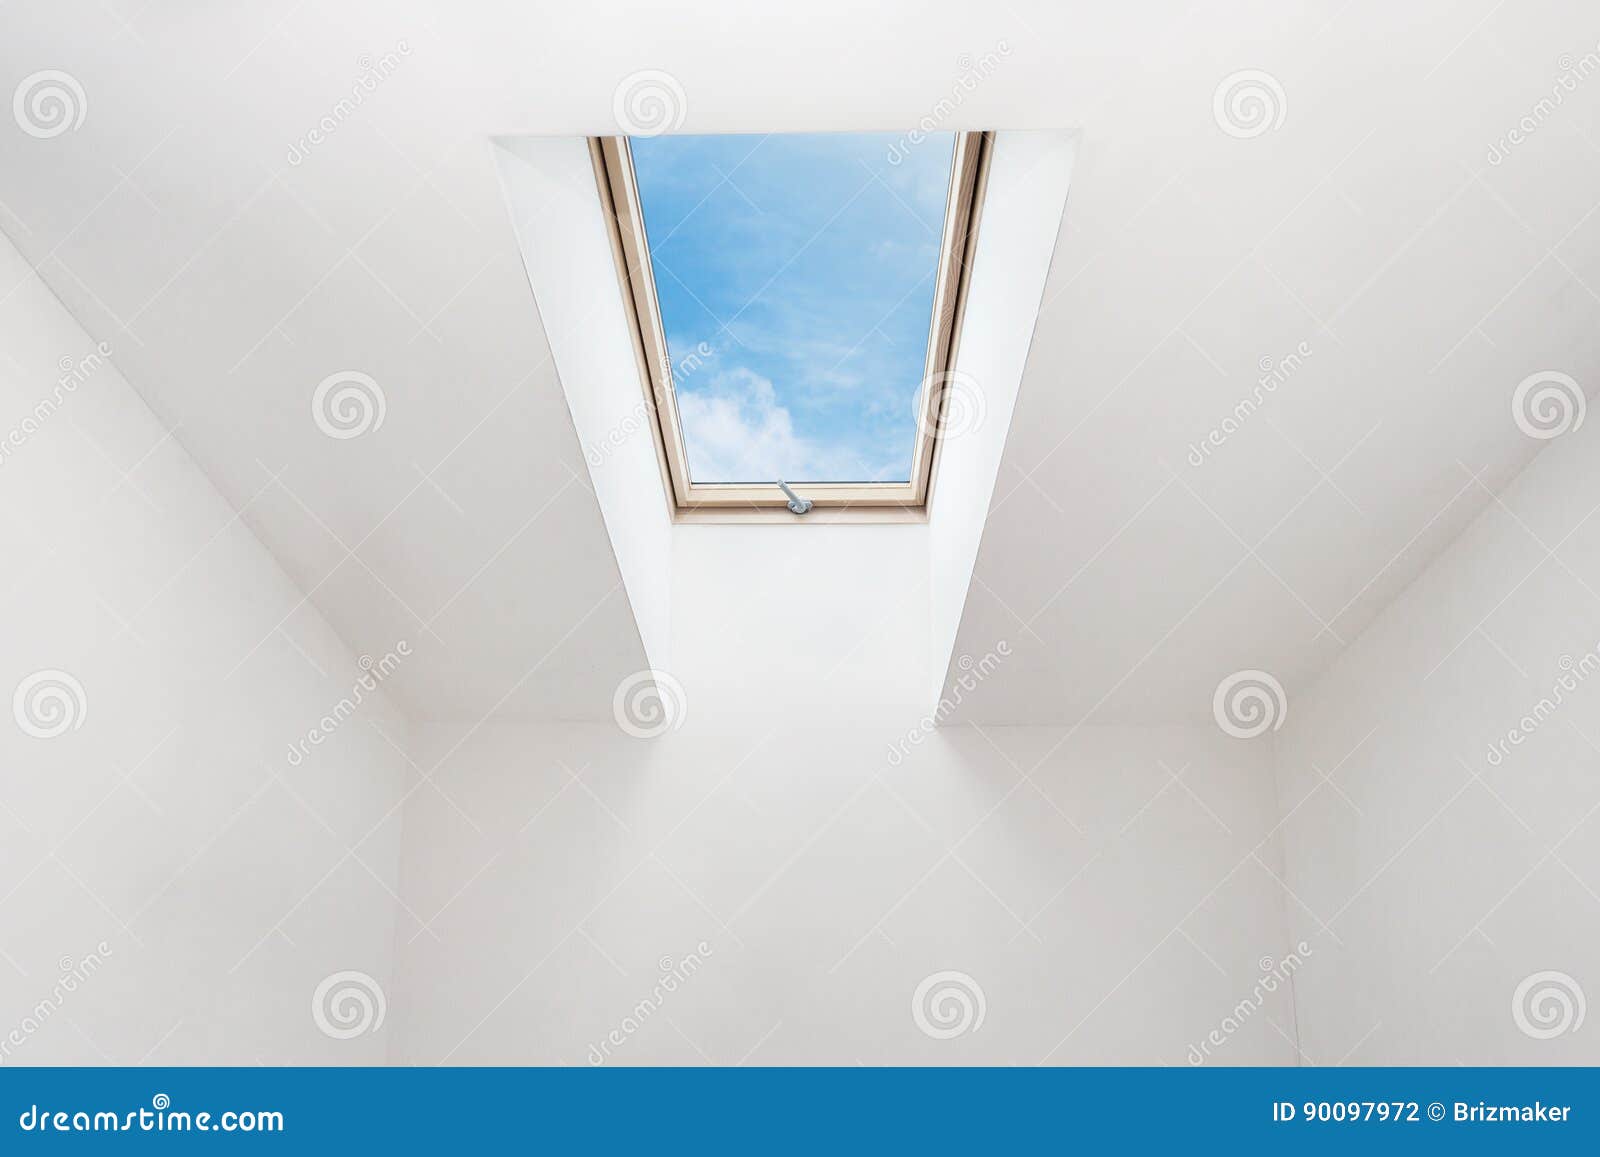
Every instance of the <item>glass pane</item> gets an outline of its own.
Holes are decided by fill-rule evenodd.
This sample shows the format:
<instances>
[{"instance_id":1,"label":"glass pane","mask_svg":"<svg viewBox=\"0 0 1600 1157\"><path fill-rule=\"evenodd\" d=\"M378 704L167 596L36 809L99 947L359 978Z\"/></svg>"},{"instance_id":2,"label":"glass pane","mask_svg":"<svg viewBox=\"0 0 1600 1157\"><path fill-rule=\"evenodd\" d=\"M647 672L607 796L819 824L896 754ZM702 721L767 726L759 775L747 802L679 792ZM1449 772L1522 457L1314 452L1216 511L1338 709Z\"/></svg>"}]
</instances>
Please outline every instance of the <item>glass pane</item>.
<instances>
[{"instance_id":1,"label":"glass pane","mask_svg":"<svg viewBox=\"0 0 1600 1157\"><path fill-rule=\"evenodd\" d=\"M910 475L954 141L952 133L932 134L912 147L900 133L677 136L632 139L631 147L692 482L908 482Z\"/></svg>"}]
</instances>

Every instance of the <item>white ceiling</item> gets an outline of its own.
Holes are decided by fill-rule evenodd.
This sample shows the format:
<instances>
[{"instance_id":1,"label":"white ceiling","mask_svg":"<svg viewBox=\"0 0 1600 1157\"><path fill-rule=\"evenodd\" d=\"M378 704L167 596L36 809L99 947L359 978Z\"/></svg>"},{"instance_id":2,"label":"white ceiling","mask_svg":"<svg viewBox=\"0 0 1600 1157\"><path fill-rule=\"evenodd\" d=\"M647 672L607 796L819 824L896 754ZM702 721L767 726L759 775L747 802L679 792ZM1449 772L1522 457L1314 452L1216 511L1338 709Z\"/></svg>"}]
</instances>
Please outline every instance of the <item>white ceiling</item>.
<instances>
[{"instance_id":1,"label":"white ceiling","mask_svg":"<svg viewBox=\"0 0 1600 1157\"><path fill-rule=\"evenodd\" d=\"M1275 671L1294 692L1461 528L1492 491L1540 447L1510 421L1510 392L1530 372L1559 368L1591 388L1600 377L1599 76L1587 78L1498 166L1485 154L1597 41L1592 5L1254 3L1217 13L1173 4L618 4L89 5L13 0L0 17L0 90L43 68L70 72L88 97L81 127L48 140L0 126L0 224L142 393L355 650L380 653L406 637L420 652L388 685L418 715L603 715L619 677L643 664L638 636L521 265L490 154L491 135L611 132L617 82L641 68L671 72L687 97L683 131L900 128L930 114L967 61L1008 50L943 128L1083 127L1071 197L957 650L981 654L1005 637L1016 652L972 699L972 718L1199 717L1219 677L1244 666ZM341 369L371 374L387 399L384 425L357 439L327 438L310 418L316 384ZM1212 99L1221 79L1244 68L1271 72L1286 98L1283 124L1249 140L1219 130ZM1249 390L1261 358L1282 358L1306 341L1306 363L1199 469L1184 456ZM350 91L363 65L404 43L395 71L297 165L288 151Z\"/></svg>"},{"instance_id":2,"label":"white ceiling","mask_svg":"<svg viewBox=\"0 0 1600 1157\"><path fill-rule=\"evenodd\" d=\"M1554 90L1564 65L1598 49L1592 5L1478 6L1422 12L1415 6L1276 6L1235 22L1222 46L1203 14L1145 57L1089 112L1066 217L955 652L979 657L1005 638L1014 654L969 696L957 718L1023 722L1209 717L1218 681L1240 669L1264 669L1282 681L1291 700L1543 445L1515 424L1510 401L1519 381L1540 370L1565 371L1593 394L1600 372L1600 74L1583 81L1506 161L1490 165L1488 147ZM1245 67L1269 71L1282 87L1285 115L1280 127L1243 140L1220 131L1211 98L1221 78ZM1311 353L1198 468L1189 450L1248 396L1263 358L1277 364L1304 341Z\"/></svg>"}]
</instances>

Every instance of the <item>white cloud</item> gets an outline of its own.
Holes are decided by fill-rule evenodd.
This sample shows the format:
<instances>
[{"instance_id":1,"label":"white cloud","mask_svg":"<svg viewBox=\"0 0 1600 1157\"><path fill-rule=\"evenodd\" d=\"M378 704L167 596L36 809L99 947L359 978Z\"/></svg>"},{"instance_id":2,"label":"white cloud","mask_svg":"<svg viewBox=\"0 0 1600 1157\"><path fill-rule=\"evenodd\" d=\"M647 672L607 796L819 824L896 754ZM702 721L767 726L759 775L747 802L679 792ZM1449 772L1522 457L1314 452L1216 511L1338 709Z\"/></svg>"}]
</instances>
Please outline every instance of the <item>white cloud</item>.
<instances>
[{"instance_id":1,"label":"white cloud","mask_svg":"<svg viewBox=\"0 0 1600 1157\"><path fill-rule=\"evenodd\" d=\"M788 480L858 480L878 476L883 469L866 463L846 446L827 446L797 434L789 410L778 403L772 381L744 367L719 374L706 387L680 391L677 400L693 480L700 482L769 482L781 478Z\"/></svg>"}]
</instances>

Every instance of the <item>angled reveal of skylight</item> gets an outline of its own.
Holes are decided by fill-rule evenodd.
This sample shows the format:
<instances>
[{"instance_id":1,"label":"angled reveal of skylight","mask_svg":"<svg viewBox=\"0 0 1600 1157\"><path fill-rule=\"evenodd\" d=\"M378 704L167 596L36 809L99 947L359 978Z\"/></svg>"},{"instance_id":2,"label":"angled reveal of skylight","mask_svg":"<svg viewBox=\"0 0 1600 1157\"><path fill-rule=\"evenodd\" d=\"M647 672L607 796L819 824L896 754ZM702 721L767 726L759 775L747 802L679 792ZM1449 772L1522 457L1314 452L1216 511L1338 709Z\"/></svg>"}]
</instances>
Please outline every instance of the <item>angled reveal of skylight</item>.
<instances>
[{"instance_id":1,"label":"angled reveal of skylight","mask_svg":"<svg viewBox=\"0 0 1600 1157\"><path fill-rule=\"evenodd\" d=\"M643 379L677 509L790 506L781 479L804 505L918 508L926 501L973 235L986 141L983 134L816 133L596 139L592 144L602 193L610 217Z\"/></svg>"}]
</instances>

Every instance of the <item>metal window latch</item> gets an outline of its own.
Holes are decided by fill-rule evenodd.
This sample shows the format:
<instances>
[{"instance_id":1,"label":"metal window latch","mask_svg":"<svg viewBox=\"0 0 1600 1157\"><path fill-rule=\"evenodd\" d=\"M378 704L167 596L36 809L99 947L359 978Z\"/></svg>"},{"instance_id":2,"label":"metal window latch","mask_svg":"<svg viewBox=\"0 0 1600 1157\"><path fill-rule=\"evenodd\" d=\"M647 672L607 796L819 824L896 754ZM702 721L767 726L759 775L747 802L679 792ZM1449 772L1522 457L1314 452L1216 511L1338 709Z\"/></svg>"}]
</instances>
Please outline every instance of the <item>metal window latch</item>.
<instances>
[{"instance_id":1,"label":"metal window latch","mask_svg":"<svg viewBox=\"0 0 1600 1157\"><path fill-rule=\"evenodd\" d=\"M779 479L776 484L788 498L787 506L790 511L797 515L804 515L812 509L813 504L812 500L800 498L785 481Z\"/></svg>"}]
</instances>

